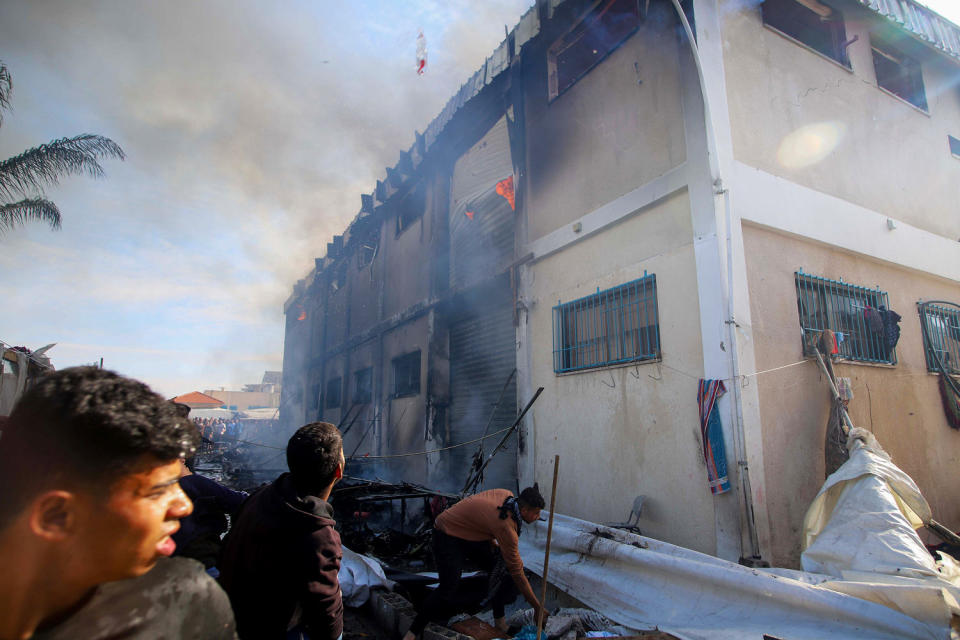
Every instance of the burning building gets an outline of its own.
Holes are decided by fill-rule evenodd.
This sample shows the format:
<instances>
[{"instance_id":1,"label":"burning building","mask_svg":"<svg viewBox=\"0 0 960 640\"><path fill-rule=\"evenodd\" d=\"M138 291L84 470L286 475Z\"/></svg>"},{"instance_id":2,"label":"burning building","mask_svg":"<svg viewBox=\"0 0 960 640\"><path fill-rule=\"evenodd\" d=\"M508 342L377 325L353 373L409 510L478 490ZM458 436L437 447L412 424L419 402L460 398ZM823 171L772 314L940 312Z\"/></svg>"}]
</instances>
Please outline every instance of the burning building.
<instances>
[{"instance_id":1,"label":"burning building","mask_svg":"<svg viewBox=\"0 0 960 640\"><path fill-rule=\"evenodd\" d=\"M837 374L849 380L854 421L878 434L899 464L918 482L940 520L958 529L960 432L951 429L942 379L960 372L960 312L917 305L924 300L960 301L960 164L960 28L910 0L767 0L763 3L708 0L538 1L369 194L362 194L359 213L287 299L281 418L290 427L318 418L342 425L347 454L356 453L368 475L460 491L478 445L447 448L508 427L539 386L546 390L487 472L484 487L523 485L548 475L554 453L563 457L558 509L593 522L623 520L638 495L645 496L639 527L656 538L726 558L766 558L780 565L797 564L801 520L824 478L823 442L830 405L803 335L829 329L839 334ZM697 400L699 381L724 381L716 401L718 446L707 446Z\"/></svg>"}]
</instances>

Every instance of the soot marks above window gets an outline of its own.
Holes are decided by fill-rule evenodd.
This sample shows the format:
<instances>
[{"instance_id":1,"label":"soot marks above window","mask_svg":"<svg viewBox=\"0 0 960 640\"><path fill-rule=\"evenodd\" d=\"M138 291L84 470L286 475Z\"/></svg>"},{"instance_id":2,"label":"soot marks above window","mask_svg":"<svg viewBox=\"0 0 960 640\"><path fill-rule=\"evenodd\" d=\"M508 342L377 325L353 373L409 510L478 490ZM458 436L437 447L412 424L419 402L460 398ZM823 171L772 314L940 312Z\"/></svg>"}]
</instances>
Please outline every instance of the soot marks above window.
<instances>
[{"instance_id":1,"label":"soot marks above window","mask_svg":"<svg viewBox=\"0 0 960 640\"><path fill-rule=\"evenodd\" d=\"M565 34L553 43L547 51L549 100L553 100L574 84L622 43L638 28L641 18L639 0L606 0L598 3Z\"/></svg>"},{"instance_id":2,"label":"soot marks above window","mask_svg":"<svg viewBox=\"0 0 960 640\"><path fill-rule=\"evenodd\" d=\"M794 40L809 47L848 68L850 63L846 48L853 42L847 40L842 13L817 0L766 0L761 6L763 20L765 24Z\"/></svg>"}]
</instances>

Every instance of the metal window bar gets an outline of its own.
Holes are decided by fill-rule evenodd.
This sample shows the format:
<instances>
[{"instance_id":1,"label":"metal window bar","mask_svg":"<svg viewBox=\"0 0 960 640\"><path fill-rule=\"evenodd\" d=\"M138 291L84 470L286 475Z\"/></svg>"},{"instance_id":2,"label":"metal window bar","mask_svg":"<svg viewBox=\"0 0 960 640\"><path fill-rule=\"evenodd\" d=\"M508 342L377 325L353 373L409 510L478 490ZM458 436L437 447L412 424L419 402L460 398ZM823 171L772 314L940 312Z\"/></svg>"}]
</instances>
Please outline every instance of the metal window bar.
<instances>
[{"instance_id":1,"label":"metal window bar","mask_svg":"<svg viewBox=\"0 0 960 640\"><path fill-rule=\"evenodd\" d=\"M815 337L828 328L835 333L838 343L838 358L856 361L885 364L897 364L895 348L886 348L880 311L889 308L888 294L878 287L874 289L807 274L800 270L795 273L799 319L804 335L803 347L805 356L813 356L812 351L807 348L809 333Z\"/></svg>"},{"instance_id":2,"label":"metal window bar","mask_svg":"<svg viewBox=\"0 0 960 640\"><path fill-rule=\"evenodd\" d=\"M923 337L925 355L928 371L940 372L935 353L949 373L960 374L960 308L953 308L940 305L918 303L918 310L921 315L921 322L925 324L926 333Z\"/></svg>"},{"instance_id":3,"label":"metal window bar","mask_svg":"<svg viewBox=\"0 0 960 640\"><path fill-rule=\"evenodd\" d=\"M556 374L660 358L660 346L655 274L648 275L628 283L565 303L560 302L554 309L554 369Z\"/></svg>"}]
</instances>

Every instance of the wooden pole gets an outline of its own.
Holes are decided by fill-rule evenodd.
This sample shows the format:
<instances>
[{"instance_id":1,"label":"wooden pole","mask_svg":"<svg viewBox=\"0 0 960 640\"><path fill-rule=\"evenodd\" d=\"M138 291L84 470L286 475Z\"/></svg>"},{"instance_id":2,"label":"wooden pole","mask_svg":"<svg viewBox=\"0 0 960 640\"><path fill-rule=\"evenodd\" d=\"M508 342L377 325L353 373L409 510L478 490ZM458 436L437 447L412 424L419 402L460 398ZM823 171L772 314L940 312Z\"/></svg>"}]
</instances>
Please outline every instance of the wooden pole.
<instances>
[{"instance_id":1,"label":"wooden pole","mask_svg":"<svg viewBox=\"0 0 960 640\"><path fill-rule=\"evenodd\" d=\"M543 584L541 598L540 602L541 610L538 615L537 626L537 634L536 639L540 640L543 623L543 614L547 588L547 580L550 549L555 508L555 501L557 489L557 485L559 461L559 455L555 455L555 459L552 488L551 492L550 513L545 551L544 566L542 577Z\"/></svg>"}]
</instances>

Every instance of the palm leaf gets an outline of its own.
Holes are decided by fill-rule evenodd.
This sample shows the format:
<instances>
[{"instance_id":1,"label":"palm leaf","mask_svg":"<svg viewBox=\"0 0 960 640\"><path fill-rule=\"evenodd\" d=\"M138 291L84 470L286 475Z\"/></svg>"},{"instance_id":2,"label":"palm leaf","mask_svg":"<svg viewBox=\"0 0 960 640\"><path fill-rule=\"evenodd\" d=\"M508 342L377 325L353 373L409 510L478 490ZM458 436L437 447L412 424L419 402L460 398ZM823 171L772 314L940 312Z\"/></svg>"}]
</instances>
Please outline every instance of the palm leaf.
<instances>
[{"instance_id":1,"label":"palm leaf","mask_svg":"<svg viewBox=\"0 0 960 640\"><path fill-rule=\"evenodd\" d=\"M10 109L10 96L12 92L12 79L6 65L0 61L0 123L2 123L2 109Z\"/></svg>"},{"instance_id":2,"label":"palm leaf","mask_svg":"<svg viewBox=\"0 0 960 640\"><path fill-rule=\"evenodd\" d=\"M0 235L15 227L24 225L27 221L38 221L48 223L53 230L58 230L61 225L61 215L59 210L53 202L40 198L33 198L14 203L0 205Z\"/></svg>"},{"instance_id":3,"label":"palm leaf","mask_svg":"<svg viewBox=\"0 0 960 640\"><path fill-rule=\"evenodd\" d=\"M72 138L63 138L35 147L7 160L0 162L0 197L9 198L35 191L42 191L43 185L56 185L62 175L78 175L85 174L95 178L103 176L103 170L98 160L105 157L115 157L123 160L126 156L120 146L108 138L99 135L83 134Z\"/></svg>"}]
</instances>

